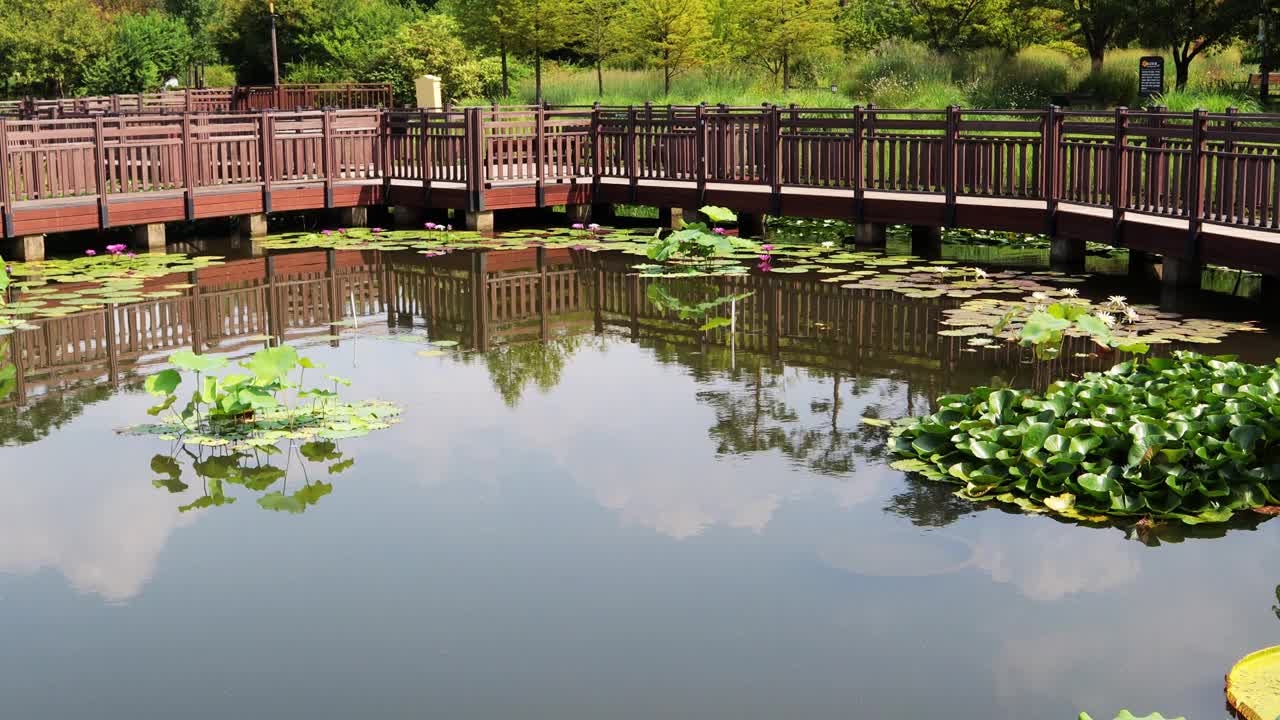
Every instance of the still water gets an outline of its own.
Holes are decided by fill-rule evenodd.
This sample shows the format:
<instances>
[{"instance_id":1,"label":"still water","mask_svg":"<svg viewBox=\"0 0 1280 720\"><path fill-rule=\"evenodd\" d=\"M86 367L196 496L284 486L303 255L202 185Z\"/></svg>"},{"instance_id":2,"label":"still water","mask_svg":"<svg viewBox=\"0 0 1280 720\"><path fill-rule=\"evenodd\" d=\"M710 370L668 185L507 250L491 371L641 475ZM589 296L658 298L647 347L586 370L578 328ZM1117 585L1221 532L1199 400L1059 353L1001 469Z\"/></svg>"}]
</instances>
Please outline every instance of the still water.
<instances>
[{"instance_id":1,"label":"still water","mask_svg":"<svg viewBox=\"0 0 1280 720\"><path fill-rule=\"evenodd\" d=\"M435 259L358 253L326 276L323 252L289 254L270 277L250 276L263 260L239 259L189 316L176 297L139 311L113 347L67 344L76 315L32 333L18 383L0 417L0 716L8 718L850 718L1072 718L1081 710L1108 717L1120 709L1223 719L1222 676L1241 654L1280 642L1276 524L1253 520L1198 536L1141 537L1122 528L1084 527L972 505L887 467L883 431L859 420L925 412L932 397L1001 376L1033 384L1038 372L1009 353L967 352L936 334L940 299L853 303L833 289L797 278L735 319L742 333L708 338L647 311L618 268L564 256L546 272L518 263L476 279L462 253ZM287 492L321 482L332 489L302 514L271 512L256 503L263 491L219 482L204 453L176 451L166 441L112 432L147 418L141 379L191 338L174 327L191 325L204 351L246 355L275 333L353 383L348 397L392 399L404 407L404 422L366 437L340 440L322 460L290 453L243 459L244 466L281 468ZM1264 359L1277 355L1275 335L1254 333L1212 348ZM427 337L460 339L458 350L434 358L417 355ZM219 504L182 511L214 493Z\"/></svg>"}]
</instances>

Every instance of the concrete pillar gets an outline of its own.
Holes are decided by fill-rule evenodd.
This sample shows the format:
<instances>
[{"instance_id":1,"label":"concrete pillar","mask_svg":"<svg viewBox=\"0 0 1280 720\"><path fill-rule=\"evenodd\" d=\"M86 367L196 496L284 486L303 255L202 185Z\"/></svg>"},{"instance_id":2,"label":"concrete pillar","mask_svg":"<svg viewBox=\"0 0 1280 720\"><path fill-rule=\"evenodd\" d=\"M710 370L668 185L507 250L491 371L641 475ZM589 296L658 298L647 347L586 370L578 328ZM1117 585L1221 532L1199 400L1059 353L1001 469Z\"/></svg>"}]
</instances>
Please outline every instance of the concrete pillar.
<instances>
[{"instance_id":1,"label":"concrete pillar","mask_svg":"<svg viewBox=\"0 0 1280 720\"><path fill-rule=\"evenodd\" d=\"M911 251L913 255L931 259L940 257L942 244L942 227L919 225L912 225L910 229L911 237Z\"/></svg>"},{"instance_id":2,"label":"concrete pillar","mask_svg":"<svg viewBox=\"0 0 1280 720\"><path fill-rule=\"evenodd\" d=\"M407 229L414 228L412 229L421 228L425 221L425 213L421 208L397 205L393 209L392 213L395 227Z\"/></svg>"},{"instance_id":3,"label":"concrete pillar","mask_svg":"<svg viewBox=\"0 0 1280 720\"><path fill-rule=\"evenodd\" d=\"M7 260L28 261L26 262L45 260L45 235L27 235L5 241L0 247L4 249L0 254Z\"/></svg>"},{"instance_id":4,"label":"concrete pillar","mask_svg":"<svg viewBox=\"0 0 1280 720\"><path fill-rule=\"evenodd\" d=\"M1271 315L1280 315L1280 276L1262 274L1261 279L1258 297L1261 302L1269 309Z\"/></svg>"},{"instance_id":5,"label":"concrete pillar","mask_svg":"<svg viewBox=\"0 0 1280 720\"><path fill-rule=\"evenodd\" d=\"M367 227L369 224L369 209L366 207L347 207L338 209L338 223L340 227Z\"/></svg>"},{"instance_id":6,"label":"concrete pillar","mask_svg":"<svg viewBox=\"0 0 1280 720\"><path fill-rule=\"evenodd\" d=\"M1050 261L1051 266L1083 267L1085 260L1085 240L1081 238L1058 236L1051 238Z\"/></svg>"},{"instance_id":7,"label":"concrete pillar","mask_svg":"<svg viewBox=\"0 0 1280 720\"><path fill-rule=\"evenodd\" d=\"M268 232L267 214L263 213L257 213L248 215L240 216L241 234L251 237L265 236Z\"/></svg>"},{"instance_id":8,"label":"concrete pillar","mask_svg":"<svg viewBox=\"0 0 1280 720\"><path fill-rule=\"evenodd\" d=\"M1164 256L1161 267L1161 281L1164 286L1178 288L1199 288L1201 284L1202 266L1198 261L1188 260L1168 256Z\"/></svg>"},{"instance_id":9,"label":"concrete pillar","mask_svg":"<svg viewBox=\"0 0 1280 720\"><path fill-rule=\"evenodd\" d=\"M683 210L680 208L659 208L659 226L666 229L677 230L683 226Z\"/></svg>"},{"instance_id":10,"label":"concrete pillar","mask_svg":"<svg viewBox=\"0 0 1280 720\"><path fill-rule=\"evenodd\" d=\"M855 225L855 245L873 247L885 247L887 238L887 225L880 223L862 223Z\"/></svg>"},{"instance_id":11,"label":"concrete pillar","mask_svg":"<svg viewBox=\"0 0 1280 720\"><path fill-rule=\"evenodd\" d=\"M593 222L593 205L566 205L566 214L567 218L570 223L582 223L584 224Z\"/></svg>"},{"instance_id":12,"label":"concrete pillar","mask_svg":"<svg viewBox=\"0 0 1280 720\"><path fill-rule=\"evenodd\" d=\"M134 226L134 247L145 252L164 253L166 246L166 226L162 223L153 223Z\"/></svg>"},{"instance_id":13,"label":"concrete pillar","mask_svg":"<svg viewBox=\"0 0 1280 720\"><path fill-rule=\"evenodd\" d=\"M1128 250L1128 275L1136 280L1149 281L1159 279L1159 274L1156 269L1157 260L1153 254L1138 250Z\"/></svg>"},{"instance_id":14,"label":"concrete pillar","mask_svg":"<svg viewBox=\"0 0 1280 720\"><path fill-rule=\"evenodd\" d=\"M760 213L738 213L738 225L739 235L743 237L764 238L767 231L767 221L765 215Z\"/></svg>"},{"instance_id":15,"label":"concrete pillar","mask_svg":"<svg viewBox=\"0 0 1280 720\"><path fill-rule=\"evenodd\" d=\"M432 75L423 75L415 79L415 99L418 108L431 109L443 109L441 86L442 82L440 77Z\"/></svg>"},{"instance_id":16,"label":"concrete pillar","mask_svg":"<svg viewBox=\"0 0 1280 720\"><path fill-rule=\"evenodd\" d=\"M467 211L465 218L465 226L467 230L476 231L483 233L492 233L494 230L494 215L493 211Z\"/></svg>"}]
</instances>

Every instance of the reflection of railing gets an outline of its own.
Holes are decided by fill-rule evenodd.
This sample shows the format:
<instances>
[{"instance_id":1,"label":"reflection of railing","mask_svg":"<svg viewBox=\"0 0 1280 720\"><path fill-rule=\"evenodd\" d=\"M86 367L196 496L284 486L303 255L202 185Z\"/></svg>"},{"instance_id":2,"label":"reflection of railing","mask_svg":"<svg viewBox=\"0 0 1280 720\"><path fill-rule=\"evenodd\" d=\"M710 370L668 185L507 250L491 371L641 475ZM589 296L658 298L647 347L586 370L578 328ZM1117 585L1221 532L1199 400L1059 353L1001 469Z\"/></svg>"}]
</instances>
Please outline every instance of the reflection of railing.
<instances>
[{"instance_id":1,"label":"reflection of railing","mask_svg":"<svg viewBox=\"0 0 1280 720\"><path fill-rule=\"evenodd\" d=\"M191 285L182 295L31 321L38 329L10 335L11 361L18 369L18 403L26 398L29 386L56 378L122 378L132 367L156 361L177 348L193 347L200 352L224 352L272 338L278 341L339 332L344 318L385 315L388 327L425 325L432 337L463 340L468 346L485 351L491 344L615 326L629 331L633 337L679 338L682 342L728 346L809 363L834 364L851 370L922 375L947 387L952 376L970 372L975 382L987 382L992 367L1019 373L1030 352L1003 341L974 353L966 337L939 336L945 311L959 301L946 298L908 298L895 292L845 288L810 277L761 274L692 279L642 278L630 270L628 256L539 248L518 251L458 252L430 258L414 253L381 254L361 251L306 251L231 262L194 273L153 279L154 289L183 282ZM734 327L704 331L649 301L647 287L662 282L678 293L682 286L717 296L752 293L733 307ZM1106 368L1115 357L1075 352L1090 350L1088 338L1076 338L1059 359L1027 368L1035 381Z\"/></svg>"}]
</instances>

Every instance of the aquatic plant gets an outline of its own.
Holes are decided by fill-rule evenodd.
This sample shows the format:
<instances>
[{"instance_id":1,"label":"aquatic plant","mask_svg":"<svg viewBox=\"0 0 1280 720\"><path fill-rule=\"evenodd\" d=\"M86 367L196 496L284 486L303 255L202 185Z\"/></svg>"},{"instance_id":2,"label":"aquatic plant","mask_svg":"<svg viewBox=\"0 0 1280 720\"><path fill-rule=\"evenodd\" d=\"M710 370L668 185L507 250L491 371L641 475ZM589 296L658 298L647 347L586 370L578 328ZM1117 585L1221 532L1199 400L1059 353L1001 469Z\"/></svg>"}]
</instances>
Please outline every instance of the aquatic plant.
<instances>
[{"instance_id":1,"label":"aquatic plant","mask_svg":"<svg viewBox=\"0 0 1280 720\"><path fill-rule=\"evenodd\" d=\"M330 440L363 436L373 430L386 428L396 421L400 411L394 404L382 401L338 402L339 388L350 384L345 378L325 375L332 388L306 388L303 383L306 370L320 367L288 345L262 349L240 365L249 372L217 377L211 374L227 366L225 358L198 355L186 349L170 355L167 361L174 366L146 378L145 391L162 400L146 412L161 419L160 423L130 427L129 432L154 435L192 445L215 447L229 445L232 449L259 448L284 440L321 438ZM182 376L179 369L195 374L195 390L181 411L174 409ZM297 382L291 382L287 377L297 370Z\"/></svg>"},{"instance_id":2,"label":"aquatic plant","mask_svg":"<svg viewBox=\"0 0 1280 720\"><path fill-rule=\"evenodd\" d=\"M1121 710L1114 720L1186 720L1181 716L1170 718L1166 718L1160 713L1156 712L1143 716L1136 716L1127 710ZM1086 712L1081 712L1078 717L1078 720L1093 720L1091 716Z\"/></svg>"},{"instance_id":3,"label":"aquatic plant","mask_svg":"<svg viewBox=\"0 0 1280 720\"><path fill-rule=\"evenodd\" d=\"M1022 345L1032 347L1037 358L1052 359L1060 356L1065 332L1073 329L1090 337L1101 347L1137 354L1146 354L1150 347L1133 334L1122 335L1116 334L1117 316L1136 322L1140 315L1136 310L1127 306L1123 297L1113 297L1108 308L1095 310L1091 303L1072 294L1067 300L1050 304L1016 308L1005 314L992 329L992 335L1000 335L1020 314L1024 315L1023 323L1014 335Z\"/></svg>"},{"instance_id":4,"label":"aquatic plant","mask_svg":"<svg viewBox=\"0 0 1280 720\"><path fill-rule=\"evenodd\" d=\"M1228 703L1239 715L1247 720L1270 720L1280 716L1280 646L1273 646L1246 655L1233 666L1226 678L1226 694Z\"/></svg>"},{"instance_id":5,"label":"aquatic plant","mask_svg":"<svg viewBox=\"0 0 1280 720\"><path fill-rule=\"evenodd\" d=\"M646 292L649 302L661 311L675 312L681 320L699 319L703 321L698 330L706 331L720 327L730 326L734 321L729 317L711 316L712 311L726 304L731 305L752 296L754 292L748 292L723 296L700 302L688 302L673 295L658 283L648 285Z\"/></svg>"},{"instance_id":6,"label":"aquatic plant","mask_svg":"<svg viewBox=\"0 0 1280 720\"><path fill-rule=\"evenodd\" d=\"M660 228L654 235L646 250L647 258L660 263L673 259L686 258L698 262L720 257L731 257L739 248L756 248L755 243L722 233L717 233L713 228L702 222L691 222L679 230L664 234ZM705 206L699 210L715 222L725 222L736 220L736 215L726 209L713 206Z\"/></svg>"},{"instance_id":7,"label":"aquatic plant","mask_svg":"<svg viewBox=\"0 0 1280 720\"><path fill-rule=\"evenodd\" d=\"M962 486L957 494L971 500L1010 503L1029 511L1053 513L1074 519L1101 520L1114 515L1176 520L1191 524L1225 521L1238 511L1280 504L1280 423L1273 418L1280 410L1280 361L1270 367L1241 363L1230 356L1212 357L1179 351L1171 358L1150 358L1121 363L1102 373L1088 373L1078 381L1056 381L1043 395L1007 388L978 387L969 393L941 396L937 413L897 423L888 447L903 459L892 464L898 469Z\"/></svg>"}]
</instances>

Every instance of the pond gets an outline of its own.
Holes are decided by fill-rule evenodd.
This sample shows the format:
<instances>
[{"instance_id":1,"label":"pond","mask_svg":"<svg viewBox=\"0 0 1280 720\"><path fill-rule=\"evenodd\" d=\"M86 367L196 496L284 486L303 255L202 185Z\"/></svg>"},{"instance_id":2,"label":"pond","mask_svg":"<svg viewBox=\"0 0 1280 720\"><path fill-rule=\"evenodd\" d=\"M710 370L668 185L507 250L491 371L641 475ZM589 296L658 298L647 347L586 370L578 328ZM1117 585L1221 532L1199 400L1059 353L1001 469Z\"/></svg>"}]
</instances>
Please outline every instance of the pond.
<instances>
[{"instance_id":1,"label":"pond","mask_svg":"<svg viewBox=\"0 0 1280 720\"><path fill-rule=\"evenodd\" d=\"M1276 526L1260 515L1200 528L1083 526L971 503L889 467L885 428L862 421L927 413L934 397L1001 377L1023 386L1109 365L1115 358L1085 350L1033 363L1024 348L940 333L962 299L822 282L822 272L681 279L636 278L626 254L559 247L434 255L408 250L300 248L239 257L150 277L138 302L53 312L0 339L12 370L0 393L0 712L14 718L263 717L800 718L871 717L1073 718L1082 709L1107 718L1122 708L1198 718L1225 717L1221 677L1241 655L1278 641ZM143 379L179 348L242 359L275 336L352 382L349 395L399 403L402 421L366 436L282 445L279 455L190 446L115 431L148 419ZM1249 301L1194 296L1173 310L1144 307L1179 347L1178 326L1191 326L1210 349L1265 363L1280 354L1277 336L1262 323L1241 324ZM752 292L712 310L733 324L703 331L647 290L657 282L683 300ZM1120 276L1074 285L1093 298L1126 292L1134 304L1161 302ZM1014 271L1011 281L1052 282L1033 266ZM70 277L80 293L102 278Z\"/></svg>"}]
</instances>

